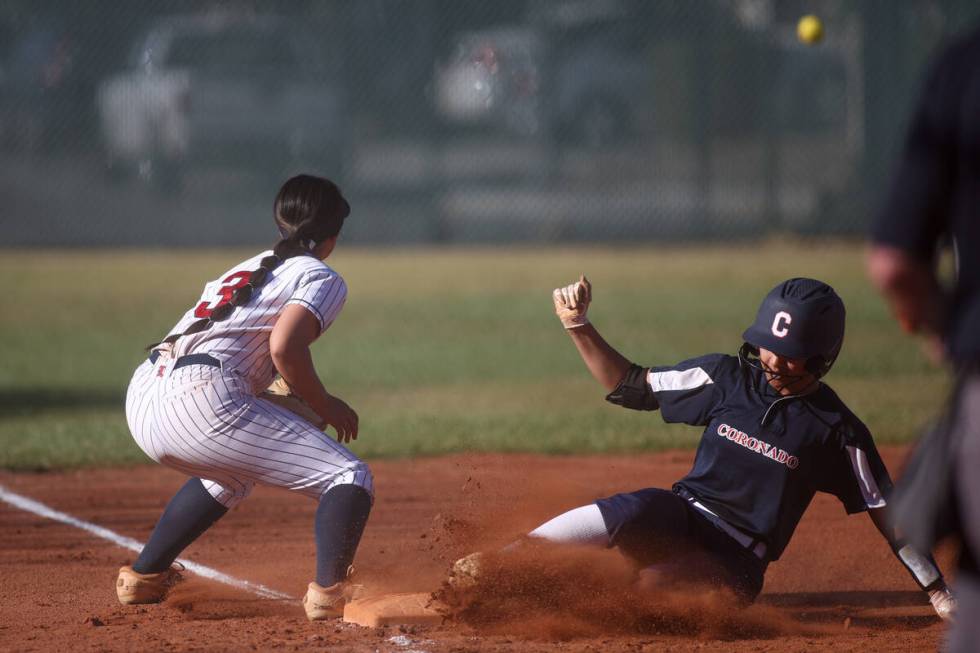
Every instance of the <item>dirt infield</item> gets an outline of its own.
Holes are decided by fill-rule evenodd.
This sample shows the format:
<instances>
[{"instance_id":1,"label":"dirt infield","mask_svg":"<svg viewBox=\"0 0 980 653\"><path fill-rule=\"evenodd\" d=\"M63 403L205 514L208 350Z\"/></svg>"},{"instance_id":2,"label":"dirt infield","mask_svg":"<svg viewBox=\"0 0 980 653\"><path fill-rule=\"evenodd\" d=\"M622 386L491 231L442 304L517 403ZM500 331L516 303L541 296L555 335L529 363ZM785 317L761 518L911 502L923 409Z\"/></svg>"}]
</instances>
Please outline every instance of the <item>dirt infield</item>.
<instances>
[{"instance_id":1,"label":"dirt infield","mask_svg":"<svg viewBox=\"0 0 980 653\"><path fill-rule=\"evenodd\" d=\"M728 597L709 592L641 599L629 590L623 565L615 552L571 552L543 565L540 579L526 560L518 561L505 592L479 597L469 619L432 627L363 628L338 622L308 624L297 601L264 599L190 575L163 604L140 607L118 606L112 587L117 567L134 559L131 553L76 529L0 503L0 647L4 650L189 650L474 651L749 651L936 650L944 631L927 602L864 515L847 518L835 498L820 495L815 500L782 559L770 566L763 595L754 607L739 611ZM467 552L499 546L558 512L611 493L651 486L667 486L690 468L691 452L631 456L545 457L526 455L472 455L373 463L378 498L358 555L356 580L366 593L437 590L451 560ZM187 558L231 575L300 597L313 573L312 501L262 487L184 553ZM82 519L144 541L166 501L184 478L159 466L37 474L0 473L0 485ZM893 469L899 466L903 451L885 448L883 455ZM951 553L943 550L938 558L946 570L951 566Z\"/></svg>"}]
</instances>

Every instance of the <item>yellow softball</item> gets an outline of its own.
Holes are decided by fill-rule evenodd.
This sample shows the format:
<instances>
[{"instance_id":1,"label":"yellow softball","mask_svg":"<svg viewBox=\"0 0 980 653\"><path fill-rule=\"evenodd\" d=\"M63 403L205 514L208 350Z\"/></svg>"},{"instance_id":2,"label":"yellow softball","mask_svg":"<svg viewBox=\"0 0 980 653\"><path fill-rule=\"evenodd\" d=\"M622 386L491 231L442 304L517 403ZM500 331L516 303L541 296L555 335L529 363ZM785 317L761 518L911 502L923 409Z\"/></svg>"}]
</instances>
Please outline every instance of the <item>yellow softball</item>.
<instances>
[{"instance_id":1,"label":"yellow softball","mask_svg":"<svg viewBox=\"0 0 980 653\"><path fill-rule=\"evenodd\" d=\"M815 15L809 14L802 17L799 21L797 27L797 35L800 41L806 44L811 45L818 43L823 37L823 25L821 20Z\"/></svg>"}]
</instances>

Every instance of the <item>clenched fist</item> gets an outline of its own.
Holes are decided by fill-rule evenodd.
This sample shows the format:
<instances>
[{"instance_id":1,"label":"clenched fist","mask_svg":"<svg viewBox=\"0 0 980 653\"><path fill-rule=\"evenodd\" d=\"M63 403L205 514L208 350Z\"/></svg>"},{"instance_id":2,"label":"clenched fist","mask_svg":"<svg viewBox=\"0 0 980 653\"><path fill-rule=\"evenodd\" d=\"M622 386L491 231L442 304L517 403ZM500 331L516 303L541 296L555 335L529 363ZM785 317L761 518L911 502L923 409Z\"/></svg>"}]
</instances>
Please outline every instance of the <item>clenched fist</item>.
<instances>
[{"instance_id":1,"label":"clenched fist","mask_svg":"<svg viewBox=\"0 0 980 653\"><path fill-rule=\"evenodd\" d=\"M553 298L555 311L565 329L571 329L583 326L589 323L586 315L592 296L590 282L582 275L579 281L560 288L553 289Z\"/></svg>"}]
</instances>

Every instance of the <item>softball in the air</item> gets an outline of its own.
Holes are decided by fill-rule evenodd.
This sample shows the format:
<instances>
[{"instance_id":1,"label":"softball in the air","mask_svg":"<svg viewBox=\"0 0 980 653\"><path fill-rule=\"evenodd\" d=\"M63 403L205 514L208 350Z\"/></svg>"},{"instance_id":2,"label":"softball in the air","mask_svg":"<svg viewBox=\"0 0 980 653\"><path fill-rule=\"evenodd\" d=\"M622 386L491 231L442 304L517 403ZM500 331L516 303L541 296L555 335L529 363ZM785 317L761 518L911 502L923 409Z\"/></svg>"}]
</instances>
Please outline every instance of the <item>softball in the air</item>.
<instances>
[{"instance_id":1,"label":"softball in the air","mask_svg":"<svg viewBox=\"0 0 980 653\"><path fill-rule=\"evenodd\" d=\"M810 14L802 17L797 24L797 35L800 41L806 44L811 45L815 44L822 40L824 31L822 21L815 15Z\"/></svg>"}]
</instances>

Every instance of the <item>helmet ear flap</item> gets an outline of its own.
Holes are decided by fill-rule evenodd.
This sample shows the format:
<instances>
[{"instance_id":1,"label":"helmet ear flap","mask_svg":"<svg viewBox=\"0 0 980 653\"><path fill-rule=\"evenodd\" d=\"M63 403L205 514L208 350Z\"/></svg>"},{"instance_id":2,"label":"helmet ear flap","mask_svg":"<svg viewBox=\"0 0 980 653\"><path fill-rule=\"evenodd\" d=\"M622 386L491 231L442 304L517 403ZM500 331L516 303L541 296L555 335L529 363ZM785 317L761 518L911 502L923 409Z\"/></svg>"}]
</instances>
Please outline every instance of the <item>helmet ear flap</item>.
<instances>
[{"instance_id":1,"label":"helmet ear flap","mask_svg":"<svg viewBox=\"0 0 980 653\"><path fill-rule=\"evenodd\" d=\"M820 355L810 357L806 362L805 368L808 373L819 378L827 371L827 362L824 356Z\"/></svg>"},{"instance_id":2,"label":"helmet ear flap","mask_svg":"<svg viewBox=\"0 0 980 653\"><path fill-rule=\"evenodd\" d=\"M743 358L748 358L746 357L752 356L759 357L759 349L758 347L747 342L743 342L739 352Z\"/></svg>"}]
</instances>

